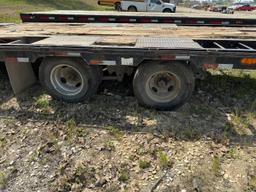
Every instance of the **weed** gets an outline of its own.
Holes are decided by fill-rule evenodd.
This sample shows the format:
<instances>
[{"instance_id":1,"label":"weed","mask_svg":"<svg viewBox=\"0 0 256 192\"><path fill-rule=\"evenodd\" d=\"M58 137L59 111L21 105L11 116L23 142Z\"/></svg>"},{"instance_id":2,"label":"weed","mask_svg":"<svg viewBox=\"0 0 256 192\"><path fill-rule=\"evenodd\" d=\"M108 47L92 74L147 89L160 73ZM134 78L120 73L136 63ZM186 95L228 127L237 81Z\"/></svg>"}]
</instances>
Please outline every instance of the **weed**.
<instances>
[{"instance_id":1,"label":"weed","mask_svg":"<svg viewBox=\"0 0 256 192\"><path fill-rule=\"evenodd\" d=\"M228 152L228 155L232 158L234 159L238 157L238 154L239 152L237 147L231 147Z\"/></svg>"},{"instance_id":2,"label":"weed","mask_svg":"<svg viewBox=\"0 0 256 192\"><path fill-rule=\"evenodd\" d=\"M122 132L118 129L114 127L110 126L106 128L109 132L109 134L116 138L117 140L121 140L123 135Z\"/></svg>"},{"instance_id":3,"label":"weed","mask_svg":"<svg viewBox=\"0 0 256 192\"><path fill-rule=\"evenodd\" d=\"M149 168L151 164L150 163L150 162L143 160L139 160L139 166L142 170L143 169Z\"/></svg>"},{"instance_id":4,"label":"weed","mask_svg":"<svg viewBox=\"0 0 256 192\"><path fill-rule=\"evenodd\" d=\"M248 185L249 183L249 187L253 190L256 190L256 176L252 176L250 179Z\"/></svg>"},{"instance_id":5,"label":"weed","mask_svg":"<svg viewBox=\"0 0 256 192\"><path fill-rule=\"evenodd\" d=\"M113 141L111 140L107 140L105 143L105 148L110 151L114 151L115 150L115 146Z\"/></svg>"},{"instance_id":6,"label":"weed","mask_svg":"<svg viewBox=\"0 0 256 192\"><path fill-rule=\"evenodd\" d=\"M161 152L158 152L158 156L159 164L161 168L166 169L170 167L171 167L172 163L170 162L169 158L166 153L163 152L163 151L159 151Z\"/></svg>"},{"instance_id":7,"label":"weed","mask_svg":"<svg viewBox=\"0 0 256 192\"><path fill-rule=\"evenodd\" d=\"M213 158L212 165L212 170L214 175L216 176L220 176L221 168L221 162L219 156L215 155Z\"/></svg>"},{"instance_id":8,"label":"weed","mask_svg":"<svg viewBox=\"0 0 256 192\"><path fill-rule=\"evenodd\" d=\"M0 172L0 190L5 189L5 188L7 184L7 177L5 173L4 172Z\"/></svg>"},{"instance_id":9,"label":"weed","mask_svg":"<svg viewBox=\"0 0 256 192\"><path fill-rule=\"evenodd\" d=\"M122 182L127 182L129 179L130 178L129 171L127 168L122 168L124 169L120 169L122 170L120 171L118 180Z\"/></svg>"},{"instance_id":10,"label":"weed","mask_svg":"<svg viewBox=\"0 0 256 192\"><path fill-rule=\"evenodd\" d=\"M41 95L40 97L36 98L35 102L34 103L35 106L44 112L49 112L50 110L50 106L48 98L47 99L46 95Z\"/></svg>"},{"instance_id":11,"label":"weed","mask_svg":"<svg viewBox=\"0 0 256 192\"><path fill-rule=\"evenodd\" d=\"M5 126L10 127L15 125L15 120L10 118L6 118L8 119L4 119L3 122L5 125Z\"/></svg>"}]
</instances>

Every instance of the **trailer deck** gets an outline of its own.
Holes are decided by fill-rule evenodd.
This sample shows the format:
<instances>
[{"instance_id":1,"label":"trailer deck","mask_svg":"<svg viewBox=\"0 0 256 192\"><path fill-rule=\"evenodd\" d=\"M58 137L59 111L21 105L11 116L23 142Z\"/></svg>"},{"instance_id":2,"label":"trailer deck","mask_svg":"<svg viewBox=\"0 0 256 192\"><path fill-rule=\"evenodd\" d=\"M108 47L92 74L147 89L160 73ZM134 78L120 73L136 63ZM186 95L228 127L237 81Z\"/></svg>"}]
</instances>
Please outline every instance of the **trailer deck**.
<instances>
[{"instance_id":1,"label":"trailer deck","mask_svg":"<svg viewBox=\"0 0 256 192\"><path fill-rule=\"evenodd\" d=\"M133 24L101 23L74 24L60 23L25 23L23 24L6 24L0 25L0 38L17 38L27 36L69 35L100 35L121 36L124 38L131 36L145 36L166 37L189 38L229 38L248 39L252 39L256 37L256 31L254 27L249 28L235 27L193 27L179 26L167 24Z\"/></svg>"},{"instance_id":2,"label":"trailer deck","mask_svg":"<svg viewBox=\"0 0 256 192\"><path fill-rule=\"evenodd\" d=\"M177 13L173 14L145 12L145 13L138 12L129 13L131 12L92 11L50 11L46 12L41 12L21 13L21 18L23 22L35 22L74 23L152 23L175 24L181 26L206 26L239 27L252 27L256 26L256 19L255 15L249 16L239 16L239 17L231 15L215 14L204 13L204 15L200 16L188 16L188 14Z\"/></svg>"}]
</instances>

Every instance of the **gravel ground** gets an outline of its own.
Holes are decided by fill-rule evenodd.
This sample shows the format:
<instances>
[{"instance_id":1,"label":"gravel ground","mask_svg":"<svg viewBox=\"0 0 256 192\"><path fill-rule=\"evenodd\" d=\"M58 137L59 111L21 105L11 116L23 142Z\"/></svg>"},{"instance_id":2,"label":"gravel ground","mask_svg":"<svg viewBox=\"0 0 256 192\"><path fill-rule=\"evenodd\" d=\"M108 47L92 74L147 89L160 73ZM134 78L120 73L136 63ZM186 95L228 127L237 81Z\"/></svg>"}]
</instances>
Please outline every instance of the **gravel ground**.
<instances>
[{"instance_id":1,"label":"gravel ground","mask_svg":"<svg viewBox=\"0 0 256 192\"><path fill-rule=\"evenodd\" d=\"M238 191L256 191L256 102L255 98L256 82L256 72L243 71L216 71L206 77L206 80L197 82L197 87L190 101L182 107L176 111L162 112L139 107L128 83L105 82L98 94L88 103L69 104L53 100L37 85L18 97L14 97L6 75L0 73L0 191L22 192L33 191L85 191L104 191L108 192L123 191L167 192L212 191Z\"/></svg>"}]
</instances>

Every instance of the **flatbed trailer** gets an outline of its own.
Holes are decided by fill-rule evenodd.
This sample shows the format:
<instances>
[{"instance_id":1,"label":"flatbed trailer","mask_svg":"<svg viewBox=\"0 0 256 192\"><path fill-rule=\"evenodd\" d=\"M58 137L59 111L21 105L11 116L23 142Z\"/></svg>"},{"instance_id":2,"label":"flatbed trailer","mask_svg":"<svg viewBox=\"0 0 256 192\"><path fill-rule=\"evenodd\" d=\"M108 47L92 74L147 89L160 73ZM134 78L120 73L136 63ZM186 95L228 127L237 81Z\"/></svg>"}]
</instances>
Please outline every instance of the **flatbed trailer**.
<instances>
[{"instance_id":1,"label":"flatbed trailer","mask_svg":"<svg viewBox=\"0 0 256 192\"><path fill-rule=\"evenodd\" d=\"M51 95L55 98L69 102L78 102L91 98L97 91L98 87L102 80L115 79L120 81L127 75L133 76L133 85L134 93L140 104L147 107L167 110L176 108L180 106L189 99L193 91L196 78L201 78L203 70L211 68L232 69L256 69L256 39L204 39L160 37L128 36L124 37L97 35L51 35L37 36L33 36L19 37L17 38L8 36L0 38L0 61L5 63L13 90L17 94L23 91L37 81L36 73L38 74L40 82L48 92Z\"/></svg>"},{"instance_id":2,"label":"flatbed trailer","mask_svg":"<svg viewBox=\"0 0 256 192\"><path fill-rule=\"evenodd\" d=\"M196 16L192 14L189 16L187 14L177 13L170 13L172 14L164 13L140 13L142 12L134 13L127 12L95 11L49 11L45 12L33 12L21 13L20 15L23 22L39 22L48 23L52 22L57 23L136 23L171 24L175 24L179 26L203 26L242 27L256 27L256 16L252 14L251 16L240 16L240 17L228 15L214 14L213 13L209 14L205 13L200 16Z\"/></svg>"}]
</instances>

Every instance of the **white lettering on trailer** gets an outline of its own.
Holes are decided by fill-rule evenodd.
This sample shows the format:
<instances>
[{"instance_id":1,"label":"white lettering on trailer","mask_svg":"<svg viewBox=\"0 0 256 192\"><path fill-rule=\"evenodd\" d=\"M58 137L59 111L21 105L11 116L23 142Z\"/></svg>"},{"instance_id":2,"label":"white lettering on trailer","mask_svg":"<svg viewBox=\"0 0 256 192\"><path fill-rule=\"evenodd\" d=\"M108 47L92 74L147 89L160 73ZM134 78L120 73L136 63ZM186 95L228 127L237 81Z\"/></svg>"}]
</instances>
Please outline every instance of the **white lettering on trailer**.
<instances>
[{"instance_id":1,"label":"white lettering on trailer","mask_svg":"<svg viewBox=\"0 0 256 192\"><path fill-rule=\"evenodd\" d=\"M178 55L174 57L177 59L175 60L189 60L190 58L190 56L186 56Z\"/></svg>"},{"instance_id":2,"label":"white lettering on trailer","mask_svg":"<svg viewBox=\"0 0 256 192\"><path fill-rule=\"evenodd\" d=\"M233 64L218 64L218 68L221 69L232 69L233 68Z\"/></svg>"},{"instance_id":3,"label":"white lettering on trailer","mask_svg":"<svg viewBox=\"0 0 256 192\"><path fill-rule=\"evenodd\" d=\"M94 21L96 19L92 17L89 17L88 20L90 21Z\"/></svg>"},{"instance_id":4,"label":"white lettering on trailer","mask_svg":"<svg viewBox=\"0 0 256 192\"><path fill-rule=\"evenodd\" d=\"M100 63L100 64L105 65L116 65L116 61L112 60L102 60Z\"/></svg>"},{"instance_id":5,"label":"white lettering on trailer","mask_svg":"<svg viewBox=\"0 0 256 192\"><path fill-rule=\"evenodd\" d=\"M129 19L130 22L136 22L136 19Z\"/></svg>"},{"instance_id":6,"label":"white lettering on trailer","mask_svg":"<svg viewBox=\"0 0 256 192\"><path fill-rule=\"evenodd\" d=\"M73 56L80 57L81 55L81 53L69 52L68 51L67 56Z\"/></svg>"},{"instance_id":7,"label":"white lettering on trailer","mask_svg":"<svg viewBox=\"0 0 256 192\"><path fill-rule=\"evenodd\" d=\"M23 63L28 63L29 62L29 58L22 57L18 57L17 60L18 62Z\"/></svg>"},{"instance_id":8,"label":"white lettering on trailer","mask_svg":"<svg viewBox=\"0 0 256 192\"><path fill-rule=\"evenodd\" d=\"M116 19L114 18L110 18L107 20L112 21L116 21Z\"/></svg>"},{"instance_id":9,"label":"white lettering on trailer","mask_svg":"<svg viewBox=\"0 0 256 192\"><path fill-rule=\"evenodd\" d=\"M121 61L121 65L125 65L130 66L134 65L134 59L132 58L123 58L122 56Z\"/></svg>"}]
</instances>

